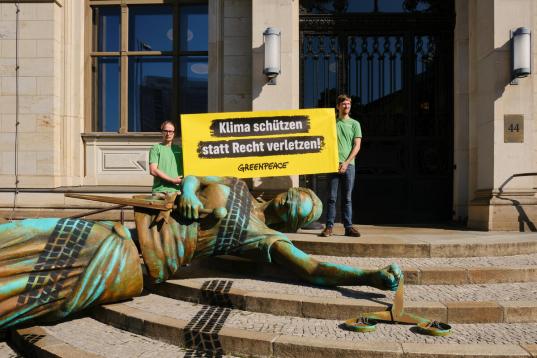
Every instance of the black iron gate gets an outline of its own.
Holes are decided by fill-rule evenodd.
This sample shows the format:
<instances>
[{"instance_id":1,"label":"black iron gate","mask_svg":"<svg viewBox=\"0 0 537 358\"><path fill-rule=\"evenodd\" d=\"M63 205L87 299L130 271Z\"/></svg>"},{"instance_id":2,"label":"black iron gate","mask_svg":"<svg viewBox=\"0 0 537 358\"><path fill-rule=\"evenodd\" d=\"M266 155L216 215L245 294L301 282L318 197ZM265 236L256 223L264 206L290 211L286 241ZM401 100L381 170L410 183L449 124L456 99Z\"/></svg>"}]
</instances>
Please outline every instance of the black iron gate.
<instances>
[{"instance_id":1,"label":"black iron gate","mask_svg":"<svg viewBox=\"0 0 537 358\"><path fill-rule=\"evenodd\" d=\"M357 180L353 201L355 223L418 223L450 220L452 215L453 134L453 30L454 18L452 1L365 0L337 1L302 1L300 22L301 44L301 108L334 107L337 94L346 93L352 97L351 116L361 122L363 132L362 147L356 162ZM325 174L301 178L306 185L312 187L325 200ZM367 4L371 5L369 12L363 11Z\"/></svg>"}]
</instances>

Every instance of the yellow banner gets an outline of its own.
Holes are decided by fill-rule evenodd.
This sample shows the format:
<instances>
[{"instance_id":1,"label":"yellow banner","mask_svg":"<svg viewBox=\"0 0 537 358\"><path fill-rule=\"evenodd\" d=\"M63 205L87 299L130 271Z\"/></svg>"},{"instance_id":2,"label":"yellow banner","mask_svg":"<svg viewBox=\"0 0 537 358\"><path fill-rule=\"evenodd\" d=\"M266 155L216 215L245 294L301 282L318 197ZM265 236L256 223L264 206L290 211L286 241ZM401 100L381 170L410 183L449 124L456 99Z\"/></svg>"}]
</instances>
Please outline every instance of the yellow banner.
<instances>
[{"instance_id":1,"label":"yellow banner","mask_svg":"<svg viewBox=\"0 0 537 358\"><path fill-rule=\"evenodd\" d=\"M211 176L231 176L243 178L336 172L338 168L338 157L335 124L335 113L333 108L268 111L191 114L181 115L181 122L184 170L184 175Z\"/></svg>"}]
</instances>

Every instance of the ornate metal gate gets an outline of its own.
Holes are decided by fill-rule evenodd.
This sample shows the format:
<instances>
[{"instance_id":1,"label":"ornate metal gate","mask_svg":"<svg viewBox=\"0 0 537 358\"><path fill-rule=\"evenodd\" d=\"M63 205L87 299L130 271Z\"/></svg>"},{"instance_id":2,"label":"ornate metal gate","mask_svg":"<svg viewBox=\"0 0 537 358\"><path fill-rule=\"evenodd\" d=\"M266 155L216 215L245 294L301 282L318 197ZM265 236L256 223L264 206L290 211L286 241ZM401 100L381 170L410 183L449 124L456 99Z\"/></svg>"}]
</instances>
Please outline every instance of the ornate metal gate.
<instances>
[{"instance_id":1,"label":"ornate metal gate","mask_svg":"<svg viewBox=\"0 0 537 358\"><path fill-rule=\"evenodd\" d=\"M450 220L452 213L453 129L453 27L454 23L453 0L387 0L325 1L301 1L300 29L301 33L301 108L322 107L333 107L338 94L346 93L352 97L352 117L360 121L363 131L362 148L357 160L357 182L354 195L354 220L359 223L415 223ZM302 178L324 199L325 194L325 175Z\"/></svg>"}]
</instances>

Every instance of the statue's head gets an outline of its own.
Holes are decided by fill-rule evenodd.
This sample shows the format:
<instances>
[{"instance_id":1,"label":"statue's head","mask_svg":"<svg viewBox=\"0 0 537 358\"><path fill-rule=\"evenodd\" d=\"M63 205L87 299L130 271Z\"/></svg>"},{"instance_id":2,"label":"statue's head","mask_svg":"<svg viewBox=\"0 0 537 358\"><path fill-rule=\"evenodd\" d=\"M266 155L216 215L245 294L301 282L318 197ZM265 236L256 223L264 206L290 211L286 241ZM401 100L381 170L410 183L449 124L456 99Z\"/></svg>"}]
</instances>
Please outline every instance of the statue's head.
<instances>
[{"instance_id":1,"label":"statue's head","mask_svg":"<svg viewBox=\"0 0 537 358\"><path fill-rule=\"evenodd\" d=\"M279 218L278 222L271 226L280 231L287 232L295 232L300 228L305 226L318 219L322 213L322 203L315 193L311 189L296 187L298 188L291 188L286 192L277 195L273 202L274 213Z\"/></svg>"}]
</instances>

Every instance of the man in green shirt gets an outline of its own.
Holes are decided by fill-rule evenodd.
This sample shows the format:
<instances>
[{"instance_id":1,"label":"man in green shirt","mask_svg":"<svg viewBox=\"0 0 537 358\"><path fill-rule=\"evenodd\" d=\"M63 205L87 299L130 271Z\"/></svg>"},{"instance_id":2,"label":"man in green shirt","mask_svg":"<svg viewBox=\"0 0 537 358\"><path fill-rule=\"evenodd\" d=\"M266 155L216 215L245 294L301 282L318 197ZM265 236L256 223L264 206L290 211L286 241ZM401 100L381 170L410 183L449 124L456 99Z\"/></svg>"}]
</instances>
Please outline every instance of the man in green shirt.
<instances>
[{"instance_id":1,"label":"man in green shirt","mask_svg":"<svg viewBox=\"0 0 537 358\"><path fill-rule=\"evenodd\" d=\"M337 97L337 103L338 117L336 121L337 138L339 158L339 168L337 173L328 174L328 192L329 196L327 208L327 219L325 228L322 232L320 236L327 237L331 236L336 214L336 204L340 182L342 186L343 196L342 200L343 212L343 224L345 228L345 236L359 237L360 233L352 224L352 192L354 187L355 175L355 162L354 160L360 149L362 134L360 123L349 116L351 107L351 98L343 94Z\"/></svg>"},{"instance_id":2,"label":"man in green shirt","mask_svg":"<svg viewBox=\"0 0 537 358\"><path fill-rule=\"evenodd\" d=\"M172 193L180 191L180 186L182 179L183 172L182 157L182 153L181 148L172 142L175 136L175 125L170 121L166 121L161 124L161 130L163 138L162 142L156 144L150 149L149 156L149 170L154 179L152 190L153 193Z\"/></svg>"}]
</instances>

